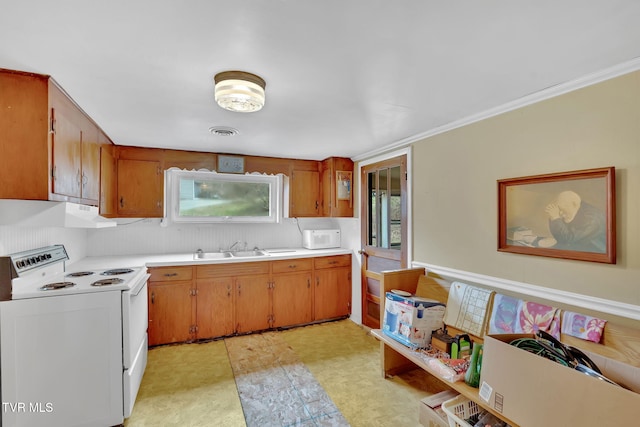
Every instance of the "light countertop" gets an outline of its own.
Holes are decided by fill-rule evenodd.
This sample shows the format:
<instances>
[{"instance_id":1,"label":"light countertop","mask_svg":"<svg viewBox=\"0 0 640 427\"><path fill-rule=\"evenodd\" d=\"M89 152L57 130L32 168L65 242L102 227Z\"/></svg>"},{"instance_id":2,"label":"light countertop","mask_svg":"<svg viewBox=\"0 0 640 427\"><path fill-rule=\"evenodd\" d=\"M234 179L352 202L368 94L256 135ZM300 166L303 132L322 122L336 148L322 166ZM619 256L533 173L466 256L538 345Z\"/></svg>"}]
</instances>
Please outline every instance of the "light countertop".
<instances>
[{"instance_id":1,"label":"light countertop","mask_svg":"<svg viewBox=\"0 0 640 427\"><path fill-rule=\"evenodd\" d=\"M183 265L195 265L229 263L270 261L282 259L290 259L349 254L353 252L349 249L340 248L312 250L301 248L276 248L261 250L268 254L264 256L211 259L195 259L194 253L152 254L140 254L116 256L104 256L86 257L67 266L66 271L95 270L114 268L155 267Z\"/></svg>"}]
</instances>

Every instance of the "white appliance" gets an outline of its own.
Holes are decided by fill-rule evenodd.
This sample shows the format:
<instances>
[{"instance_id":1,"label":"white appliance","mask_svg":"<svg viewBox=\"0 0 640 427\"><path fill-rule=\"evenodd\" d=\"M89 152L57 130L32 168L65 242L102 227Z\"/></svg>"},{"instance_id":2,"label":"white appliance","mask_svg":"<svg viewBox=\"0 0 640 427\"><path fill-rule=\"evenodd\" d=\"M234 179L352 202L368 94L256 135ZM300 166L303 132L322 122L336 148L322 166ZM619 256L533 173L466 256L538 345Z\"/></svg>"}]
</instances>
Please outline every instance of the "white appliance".
<instances>
[{"instance_id":1,"label":"white appliance","mask_svg":"<svg viewBox=\"0 0 640 427\"><path fill-rule=\"evenodd\" d=\"M303 230L303 247L309 249L316 249L337 248L341 245L340 229L328 229L326 230Z\"/></svg>"},{"instance_id":2,"label":"white appliance","mask_svg":"<svg viewBox=\"0 0 640 427\"><path fill-rule=\"evenodd\" d=\"M147 362L147 273L144 267L67 272L64 268L68 256L62 244L0 257L0 296L0 339L1 393L3 405L2 426L39 426L56 427L121 425L131 412Z\"/></svg>"}]
</instances>

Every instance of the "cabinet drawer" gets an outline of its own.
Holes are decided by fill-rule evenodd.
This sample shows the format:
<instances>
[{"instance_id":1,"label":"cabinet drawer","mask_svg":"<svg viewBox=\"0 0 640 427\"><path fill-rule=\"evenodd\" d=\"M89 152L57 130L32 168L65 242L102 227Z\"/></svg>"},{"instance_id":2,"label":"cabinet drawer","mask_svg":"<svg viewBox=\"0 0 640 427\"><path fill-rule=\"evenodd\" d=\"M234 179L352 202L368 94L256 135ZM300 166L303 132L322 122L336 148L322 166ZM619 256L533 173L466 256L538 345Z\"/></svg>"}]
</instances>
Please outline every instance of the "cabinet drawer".
<instances>
[{"instance_id":1,"label":"cabinet drawer","mask_svg":"<svg viewBox=\"0 0 640 427\"><path fill-rule=\"evenodd\" d=\"M351 266L351 257L350 253L345 255L340 255L324 257L320 257L314 258L314 265L316 269Z\"/></svg>"},{"instance_id":2,"label":"cabinet drawer","mask_svg":"<svg viewBox=\"0 0 640 427\"><path fill-rule=\"evenodd\" d=\"M148 269L150 274L150 282L175 281L183 281L192 279L192 275L193 268L190 266L186 266L180 267L174 266L176 267L153 267Z\"/></svg>"},{"instance_id":3,"label":"cabinet drawer","mask_svg":"<svg viewBox=\"0 0 640 427\"><path fill-rule=\"evenodd\" d=\"M285 273L289 272L311 270L312 268L313 260L310 258L303 258L299 259L292 259L273 261L272 264L272 273Z\"/></svg>"},{"instance_id":4,"label":"cabinet drawer","mask_svg":"<svg viewBox=\"0 0 640 427\"><path fill-rule=\"evenodd\" d=\"M269 262L262 262L258 261L255 262L220 264L201 266L196 266L196 276L198 279L219 277L264 274L269 274Z\"/></svg>"}]
</instances>

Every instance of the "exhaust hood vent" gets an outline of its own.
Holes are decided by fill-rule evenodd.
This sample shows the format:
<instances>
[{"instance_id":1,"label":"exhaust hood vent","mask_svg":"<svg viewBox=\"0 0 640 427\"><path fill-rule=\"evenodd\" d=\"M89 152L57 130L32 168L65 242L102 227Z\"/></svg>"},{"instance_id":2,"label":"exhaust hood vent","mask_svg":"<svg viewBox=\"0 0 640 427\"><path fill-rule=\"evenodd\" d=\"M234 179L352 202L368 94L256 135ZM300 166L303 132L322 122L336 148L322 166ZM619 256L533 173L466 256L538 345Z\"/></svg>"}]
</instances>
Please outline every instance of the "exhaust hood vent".
<instances>
[{"instance_id":1,"label":"exhaust hood vent","mask_svg":"<svg viewBox=\"0 0 640 427\"><path fill-rule=\"evenodd\" d=\"M114 221L108 220L98 214L98 208L94 206L89 206L66 202L37 201L33 200L10 200L2 199L0 202L0 225L44 227L89 228L99 228L112 227L118 224Z\"/></svg>"}]
</instances>

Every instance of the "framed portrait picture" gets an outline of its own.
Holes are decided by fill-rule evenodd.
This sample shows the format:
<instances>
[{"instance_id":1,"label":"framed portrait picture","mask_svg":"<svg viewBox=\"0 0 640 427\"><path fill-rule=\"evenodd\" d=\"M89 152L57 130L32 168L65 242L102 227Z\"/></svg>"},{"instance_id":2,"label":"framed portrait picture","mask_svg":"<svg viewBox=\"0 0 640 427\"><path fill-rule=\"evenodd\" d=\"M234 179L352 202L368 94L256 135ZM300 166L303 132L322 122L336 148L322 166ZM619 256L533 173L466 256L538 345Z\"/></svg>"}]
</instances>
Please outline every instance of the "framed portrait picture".
<instances>
[{"instance_id":1,"label":"framed portrait picture","mask_svg":"<svg viewBox=\"0 0 640 427\"><path fill-rule=\"evenodd\" d=\"M615 264L616 260L615 187L615 167L600 168L498 180L498 251Z\"/></svg>"}]
</instances>

